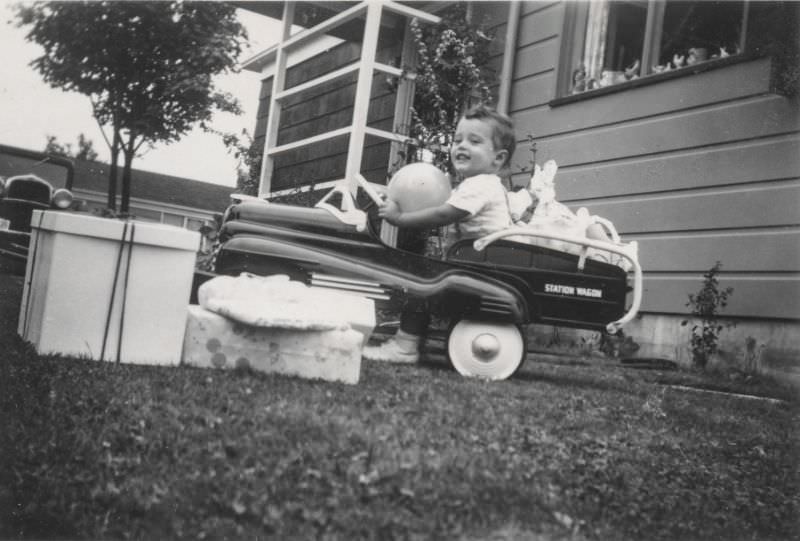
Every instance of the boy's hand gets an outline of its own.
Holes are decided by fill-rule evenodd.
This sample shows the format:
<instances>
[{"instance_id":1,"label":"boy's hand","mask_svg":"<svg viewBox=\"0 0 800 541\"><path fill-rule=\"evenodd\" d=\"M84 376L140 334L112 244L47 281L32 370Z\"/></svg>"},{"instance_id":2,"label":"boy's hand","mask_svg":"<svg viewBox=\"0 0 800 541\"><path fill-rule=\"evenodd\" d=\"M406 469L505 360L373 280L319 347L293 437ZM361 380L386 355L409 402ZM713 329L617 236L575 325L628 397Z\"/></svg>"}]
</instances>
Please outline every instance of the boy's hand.
<instances>
[{"instance_id":1,"label":"boy's hand","mask_svg":"<svg viewBox=\"0 0 800 541\"><path fill-rule=\"evenodd\" d=\"M401 211L396 202L390 199L387 199L378 205L378 216L393 224L397 221L401 214Z\"/></svg>"}]
</instances>

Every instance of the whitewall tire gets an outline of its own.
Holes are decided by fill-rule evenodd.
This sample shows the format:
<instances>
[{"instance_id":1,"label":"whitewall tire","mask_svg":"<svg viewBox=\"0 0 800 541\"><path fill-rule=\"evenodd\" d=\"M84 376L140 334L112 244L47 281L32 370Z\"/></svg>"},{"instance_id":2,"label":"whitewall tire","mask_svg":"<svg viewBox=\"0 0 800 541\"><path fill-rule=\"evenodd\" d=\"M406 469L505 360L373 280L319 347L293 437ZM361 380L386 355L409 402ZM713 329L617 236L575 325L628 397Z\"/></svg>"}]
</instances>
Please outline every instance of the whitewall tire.
<instances>
[{"instance_id":1,"label":"whitewall tire","mask_svg":"<svg viewBox=\"0 0 800 541\"><path fill-rule=\"evenodd\" d=\"M524 360L526 353L525 339L519 327L513 324L492 323L462 320L453 326L448 337L447 352L453 367L464 376L498 380L506 379L516 372Z\"/></svg>"}]
</instances>

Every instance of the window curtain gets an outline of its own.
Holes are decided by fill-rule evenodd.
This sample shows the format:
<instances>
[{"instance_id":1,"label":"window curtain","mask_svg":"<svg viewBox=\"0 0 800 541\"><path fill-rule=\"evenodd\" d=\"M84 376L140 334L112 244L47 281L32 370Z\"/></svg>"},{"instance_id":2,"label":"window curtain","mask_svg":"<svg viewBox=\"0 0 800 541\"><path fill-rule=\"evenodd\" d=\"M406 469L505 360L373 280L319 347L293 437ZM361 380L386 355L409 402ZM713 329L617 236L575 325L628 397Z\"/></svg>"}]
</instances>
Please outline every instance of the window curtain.
<instances>
[{"instance_id":1,"label":"window curtain","mask_svg":"<svg viewBox=\"0 0 800 541\"><path fill-rule=\"evenodd\" d=\"M590 3L587 24L586 36L583 60L583 64L586 68L586 74L587 80L595 79L596 81L600 81L602 74L607 39L609 8L609 0L595 0Z\"/></svg>"}]
</instances>

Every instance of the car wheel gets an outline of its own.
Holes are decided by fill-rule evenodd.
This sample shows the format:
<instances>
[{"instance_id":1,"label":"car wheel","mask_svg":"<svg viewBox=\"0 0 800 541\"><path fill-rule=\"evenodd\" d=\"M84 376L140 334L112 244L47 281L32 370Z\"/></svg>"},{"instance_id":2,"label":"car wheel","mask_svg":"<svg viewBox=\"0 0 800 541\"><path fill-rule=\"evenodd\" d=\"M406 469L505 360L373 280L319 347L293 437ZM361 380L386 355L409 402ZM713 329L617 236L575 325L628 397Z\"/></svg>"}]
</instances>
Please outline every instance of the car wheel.
<instances>
[{"instance_id":1,"label":"car wheel","mask_svg":"<svg viewBox=\"0 0 800 541\"><path fill-rule=\"evenodd\" d=\"M448 337L447 350L451 364L461 375L496 380L506 379L515 373L523 363L526 353L525 338L520 328L513 324L492 323L467 320L461 320L453 326Z\"/></svg>"}]
</instances>

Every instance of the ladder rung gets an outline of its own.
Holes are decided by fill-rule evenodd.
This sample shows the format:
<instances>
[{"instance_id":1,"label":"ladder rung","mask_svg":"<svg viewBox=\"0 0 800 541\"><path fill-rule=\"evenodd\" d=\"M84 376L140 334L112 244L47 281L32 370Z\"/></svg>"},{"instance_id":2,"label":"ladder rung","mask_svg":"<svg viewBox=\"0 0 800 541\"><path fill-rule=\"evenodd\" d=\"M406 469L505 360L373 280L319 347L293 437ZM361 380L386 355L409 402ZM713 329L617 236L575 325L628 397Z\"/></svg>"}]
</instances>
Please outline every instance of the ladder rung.
<instances>
[{"instance_id":1,"label":"ladder rung","mask_svg":"<svg viewBox=\"0 0 800 541\"><path fill-rule=\"evenodd\" d=\"M269 155L277 154L340 136L349 134L352 129L352 125L327 132L272 148L266 153ZM397 142L404 143L411 141L409 137L399 134L375 128L365 127L365 133L369 135Z\"/></svg>"},{"instance_id":2,"label":"ladder rung","mask_svg":"<svg viewBox=\"0 0 800 541\"><path fill-rule=\"evenodd\" d=\"M405 16L417 18L424 22L435 24L441 23L441 18L435 15L407 6L391 0L386 0L381 3L383 8Z\"/></svg>"},{"instance_id":3,"label":"ladder rung","mask_svg":"<svg viewBox=\"0 0 800 541\"><path fill-rule=\"evenodd\" d=\"M351 125L343 128L337 129L304 139L272 148L267 151L267 155L273 155L316 143L336 137L349 134L352 130Z\"/></svg>"},{"instance_id":4,"label":"ladder rung","mask_svg":"<svg viewBox=\"0 0 800 541\"><path fill-rule=\"evenodd\" d=\"M287 50L311 39L321 34L326 33L335 28L361 15L362 11L365 11L368 6L369 1L365 1L359 3L324 21L306 30L299 32L280 44L281 47Z\"/></svg>"},{"instance_id":5,"label":"ladder rung","mask_svg":"<svg viewBox=\"0 0 800 541\"><path fill-rule=\"evenodd\" d=\"M297 193L304 193L312 190L318 190L335 186L343 180L333 180L315 184L309 184L298 187L275 191L268 194L267 199Z\"/></svg>"},{"instance_id":6,"label":"ladder rung","mask_svg":"<svg viewBox=\"0 0 800 541\"><path fill-rule=\"evenodd\" d=\"M386 139L402 143L412 141L412 139L406 136L399 134L382 130L376 128L366 127L365 130L365 134Z\"/></svg>"},{"instance_id":7,"label":"ladder rung","mask_svg":"<svg viewBox=\"0 0 800 541\"><path fill-rule=\"evenodd\" d=\"M398 77L403 76L403 71L400 69L383 63L375 62L374 65L374 69L388 74L393 75ZM406 74L406 78L412 78L411 75L413 74Z\"/></svg>"},{"instance_id":8,"label":"ladder rung","mask_svg":"<svg viewBox=\"0 0 800 541\"><path fill-rule=\"evenodd\" d=\"M282 100L294 95L331 81L358 70L361 64L357 61L349 65L296 86L290 88L278 93L275 97L276 100ZM375 70L399 77L404 76L409 79L414 79L417 74L409 73L404 74L401 69L385 64L376 62L374 65Z\"/></svg>"},{"instance_id":9,"label":"ladder rung","mask_svg":"<svg viewBox=\"0 0 800 541\"><path fill-rule=\"evenodd\" d=\"M294 86L279 93L275 96L275 100L281 100L293 95L310 89L331 81L355 71L359 70L360 64L358 61L354 63L306 82L302 84Z\"/></svg>"}]
</instances>

